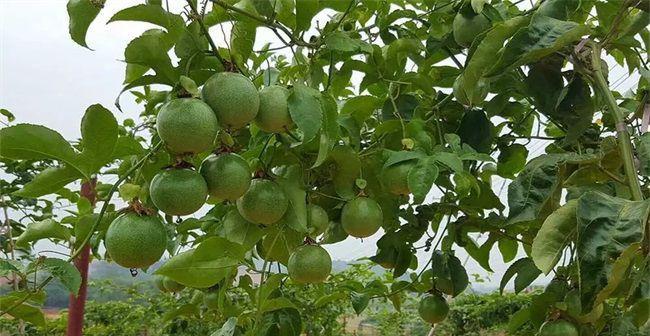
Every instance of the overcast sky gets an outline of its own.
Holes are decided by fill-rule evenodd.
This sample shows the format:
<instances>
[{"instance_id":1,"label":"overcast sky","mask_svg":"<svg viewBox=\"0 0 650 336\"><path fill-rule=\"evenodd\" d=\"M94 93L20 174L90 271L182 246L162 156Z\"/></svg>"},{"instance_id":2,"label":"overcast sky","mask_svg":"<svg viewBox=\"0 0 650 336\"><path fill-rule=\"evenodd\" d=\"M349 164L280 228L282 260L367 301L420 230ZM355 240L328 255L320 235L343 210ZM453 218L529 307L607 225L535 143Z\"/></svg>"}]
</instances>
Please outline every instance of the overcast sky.
<instances>
[{"instance_id":1,"label":"overcast sky","mask_svg":"<svg viewBox=\"0 0 650 336\"><path fill-rule=\"evenodd\" d=\"M137 118L140 108L135 105L129 94L123 95L122 104L124 113L120 113L112 104L121 88L124 76L123 49L129 41L151 26L146 24L119 22L106 25L107 20L118 10L144 1L109 1L89 30L87 41L93 52L76 44L68 36L68 20L65 0L0 0L0 108L6 108L15 114L18 122L42 124L58 131L66 138L71 140L80 137L79 122L87 106L98 102L113 111L120 121L126 118ZM341 243L327 246L333 258L348 261L374 254L376 241L381 235L377 234L363 241L350 238ZM506 268L495 246L491 258L491 263L496 273L490 277L488 284L496 286ZM612 81L623 77L619 90L624 90L637 81L624 79L626 71L617 65L611 72ZM275 39L269 32L261 29L258 33L258 46ZM477 264L470 260L467 265L468 273L487 274ZM211 32L217 42L223 46L222 31L214 28ZM531 153L540 154L543 147L538 143L532 145ZM418 257L422 265L428 259L428 255L421 251ZM466 254L461 250L457 252L461 261L465 261ZM169 1L173 5L181 6L179 1ZM495 185L498 192L501 185L498 181ZM506 193L504 189L500 196L505 199Z\"/></svg>"}]
</instances>

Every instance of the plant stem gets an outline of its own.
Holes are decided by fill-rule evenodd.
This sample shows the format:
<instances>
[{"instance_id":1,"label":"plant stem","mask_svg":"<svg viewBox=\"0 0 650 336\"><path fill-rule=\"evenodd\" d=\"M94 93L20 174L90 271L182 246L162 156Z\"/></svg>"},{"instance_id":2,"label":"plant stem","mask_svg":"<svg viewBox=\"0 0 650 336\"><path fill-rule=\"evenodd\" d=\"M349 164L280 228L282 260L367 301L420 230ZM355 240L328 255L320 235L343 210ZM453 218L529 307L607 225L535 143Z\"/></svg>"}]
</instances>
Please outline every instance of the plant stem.
<instances>
[{"instance_id":1,"label":"plant stem","mask_svg":"<svg viewBox=\"0 0 650 336\"><path fill-rule=\"evenodd\" d=\"M191 0L187 0L188 5L192 11L192 18L198 23L203 34L206 38L211 48L213 54L221 63L227 70L231 63L225 60L220 54L216 45L214 41L211 37L208 29L205 24L201 18L193 1Z\"/></svg>"},{"instance_id":2,"label":"plant stem","mask_svg":"<svg viewBox=\"0 0 650 336\"><path fill-rule=\"evenodd\" d=\"M608 85L603 75L600 56L601 51L600 47L594 43L591 43L593 50L592 54L593 76L595 80L595 85L601 93L607 104L611 115L615 123L618 140L618 144L624 167L624 170L633 200L638 201L642 201L643 197L634 162L631 139L627 129L624 117L620 110L612 93L609 89Z\"/></svg>"},{"instance_id":3,"label":"plant stem","mask_svg":"<svg viewBox=\"0 0 650 336\"><path fill-rule=\"evenodd\" d=\"M117 190L120 184L124 181L162 147L162 142L159 142L141 159L113 184L102 206L97 219L91 227L88 234L76 250L70 256L67 261L70 262L79 256L90 239L93 233L99 225L104 215L107 210L113 195ZM53 276L49 276L38 286L36 287L34 291L27 293L23 297L7 308L0 310L0 316L9 313L29 299L34 293L41 290L50 282L55 278Z\"/></svg>"}]
</instances>

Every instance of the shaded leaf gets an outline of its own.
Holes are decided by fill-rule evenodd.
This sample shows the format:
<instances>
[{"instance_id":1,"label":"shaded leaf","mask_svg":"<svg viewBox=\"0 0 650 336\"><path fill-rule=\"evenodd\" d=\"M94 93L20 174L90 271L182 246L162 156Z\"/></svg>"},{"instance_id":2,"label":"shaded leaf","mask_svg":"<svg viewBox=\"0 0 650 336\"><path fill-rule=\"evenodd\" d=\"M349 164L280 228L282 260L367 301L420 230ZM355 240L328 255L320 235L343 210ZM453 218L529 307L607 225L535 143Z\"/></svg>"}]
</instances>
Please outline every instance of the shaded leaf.
<instances>
[{"instance_id":1,"label":"shaded leaf","mask_svg":"<svg viewBox=\"0 0 650 336\"><path fill-rule=\"evenodd\" d=\"M519 293L531 284L541 273L541 272L535 265L532 259L528 258L522 258L513 263L506 271L503 276L500 283L500 292L503 293L504 288L513 276L515 276L515 283L514 285L515 293Z\"/></svg>"},{"instance_id":2,"label":"shaded leaf","mask_svg":"<svg viewBox=\"0 0 650 336\"><path fill-rule=\"evenodd\" d=\"M543 223L532 243L531 256L536 265L544 274L548 274L558 262L565 248L570 241L574 239L577 231L576 208L577 210L578 200L569 200L566 204L559 208L549 215Z\"/></svg>"}]
</instances>

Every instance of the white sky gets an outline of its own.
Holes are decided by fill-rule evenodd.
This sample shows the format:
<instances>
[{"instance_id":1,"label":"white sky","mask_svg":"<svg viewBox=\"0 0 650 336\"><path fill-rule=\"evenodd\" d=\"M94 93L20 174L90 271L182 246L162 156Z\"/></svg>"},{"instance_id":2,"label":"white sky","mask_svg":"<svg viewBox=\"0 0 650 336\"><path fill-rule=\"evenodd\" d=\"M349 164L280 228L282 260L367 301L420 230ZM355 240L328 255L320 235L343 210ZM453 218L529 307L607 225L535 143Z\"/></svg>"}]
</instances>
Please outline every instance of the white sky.
<instances>
[{"instance_id":1,"label":"white sky","mask_svg":"<svg viewBox=\"0 0 650 336\"><path fill-rule=\"evenodd\" d=\"M151 26L147 24L119 22L106 25L107 20L118 10L145 1L107 1L106 6L92 25L87 36L87 43L94 51L83 48L72 41L68 34L68 20L65 0L0 0L0 107L10 110L17 118L16 122L42 124L58 131L67 139L80 138L79 123L86 108L91 104L99 103L113 111L119 120L127 118L137 119L140 109L133 101L130 94L124 94L121 101L124 113L120 113L112 104L121 88L124 74L125 63L121 62L124 48L129 41ZM334 259L350 261L362 257L372 256L376 248L375 244L382 234L377 234L363 241L349 238L344 242L327 246ZM490 276L487 285L496 287L506 267L495 247L491 256L491 264L496 274ZM622 90L637 80L624 80L626 70L616 65L609 76L614 81L623 77L624 83L617 89ZM259 29L256 50L267 41L276 41L275 36L265 29ZM469 274L476 273L485 276L486 272L471 260L466 266ZM210 31L218 44L224 46L221 29L214 28ZM541 154L543 147L534 143L529 147L533 155ZM418 256L422 266L429 259L428 253L420 252ZM174 9L179 9L185 1L169 1ZM463 250L458 250L457 255L463 261L467 258ZM494 183L497 193L501 185L499 181ZM500 195L505 201L506 191L505 187Z\"/></svg>"}]
</instances>

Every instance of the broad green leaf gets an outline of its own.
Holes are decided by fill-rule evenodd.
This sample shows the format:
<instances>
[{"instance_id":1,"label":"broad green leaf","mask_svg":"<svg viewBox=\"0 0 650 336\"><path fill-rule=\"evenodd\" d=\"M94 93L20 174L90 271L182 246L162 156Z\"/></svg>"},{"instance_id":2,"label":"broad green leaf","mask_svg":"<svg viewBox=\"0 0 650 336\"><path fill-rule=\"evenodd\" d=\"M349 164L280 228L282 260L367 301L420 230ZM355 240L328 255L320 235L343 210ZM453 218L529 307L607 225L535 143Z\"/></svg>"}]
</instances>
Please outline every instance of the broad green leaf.
<instances>
[{"instance_id":1,"label":"broad green leaf","mask_svg":"<svg viewBox=\"0 0 650 336\"><path fill-rule=\"evenodd\" d=\"M28 322L33 324L37 326L45 326L45 318L44 314L40 308L31 305L26 303L23 303L18 306L12 310L6 313L14 318ZM17 302L21 297L17 295L11 295L16 292L0 297L0 307L7 307L11 306Z\"/></svg>"},{"instance_id":2,"label":"broad green leaf","mask_svg":"<svg viewBox=\"0 0 650 336\"><path fill-rule=\"evenodd\" d=\"M80 273L74 265L64 260L56 258L46 258L39 262L39 268L49 273L61 282L65 288L69 290L71 294L76 296L79 290L82 281Z\"/></svg>"},{"instance_id":3,"label":"broad green leaf","mask_svg":"<svg viewBox=\"0 0 650 336\"><path fill-rule=\"evenodd\" d=\"M446 166L455 172L463 172L463 163L460 157L455 153L444 152L440 151L433 154L432 158L433 157L435 161L440 163Z\"/></svg>"},{"instance_id":4,"label":"broad green leaf","mask_svg":"<svg viewBox=\"0 0 650 336\"><path fill-rule=\"evenodd\" d=\"M513 276L516 276L514 285L515 293L519 293L531 284L541 273L541 272L535 265L532 259L528 258L522 258L513 263L506 271L503 276L500 283L500 291L502 294L505 287Z\"/></svg>"},{"instance_id":5,"label":"broad green leaf","mask_svg":"<svg viewBox=\"0 0 650 336\"><path fill-rule=\"evenodd\" d=\"M640 135L636 142L636 147L640 164L639 173L645 176L650 176L650 132L647 132L641 135Z\"/></svg>"},{"instance_id":6,"label":"broad green leaf","mask_svg":"<svg viewBox=\"0 0 650 336\"><path fill-rule=\"evenodd\" d=\"M54 159L65 163L75 168L80 172L85 172L78 160L78 156L70 144L57 132L43 126L28 124L18 124L18 125L7 127L0 130L0 156L17 160L35 160Z\"/></svg>"},{"instance_id":7,"label":"broad green leaf","mask_svg":"<svg viewBox=\"0 0 650 336\"><path fill-rule=\"evenodd\" d=\"M296 305L289 299L285 297L279 297L277 298L269 299L265 300L263 306L262 304L261 311L264 312L268 312L280 309L288 308L292 308L297 309Z\"/></svg>"},{"instance_id":8,"label":"broad green leaf","mask_svg":"<svg viewBox=\"0 0 650 336\"><path fill-rule=\"evenodd\" d=\"M372 50L369 45L357 39L352 38L348 33L340 31L335 31L328 34L324 37L324 42L328 49L335 51L350 53L353 52L371 52Z\"/></svg>"},{"instance_id":9,"label":"broad green leaf","mask_svg":"<svg viewBox=\"0 0 650 336\"><path fill-rule=\"evenodd\" d=\"M341 300L347 297L348 296L346 292L342 291L335 291L335 292L319 297L314 303L314 307L318 308L322 307L332 302Z\"/></svg>"},{"instance_id":10,"label":"broad green leaf","mask_svg":"<svg viewBox=\"0 0 650 336\"><path fill-rule=\"evenodd\" d=\"M455 256L446 252L434 251L432 257L432 264L433 276L435 279L436 288L454 297L463 292L467 287L469 283L469 279L467 273L460 260Z\"/></svg>"},{"instance_id":11,"label":"broad green leaf","mask_svg":"<svg viewBox=\"0 0 650 336\"><path fill-rule=\"evenodd\" d=\"M472 54L464 69L462 74L464 82L463 88L467 97L474 97L475 91L479 90L479 79L486 73L490 66L494 65L499 55L498 52L503 46L504 42L509 38L520 28L529 22L529 18L524 16L519 16L508 20L495 24L486 34Z\"/></svg>"},{"instance_id":12,"label":"broad green leaf","mask_svg":"<svg viewBox=\"0 0 650 336\"><path fill-rule=\"evenodd\" d=\"M434 160L430 158L425 159L417 161L419 162L408 172L408 185L411 192L413 194L415 203L422 203L433 185L433 184L438 176L439 169Z\"/></svg>"},{"instance_id":13,"label":"broad green leaf","mask_svg":"<svg viewBox=\"0 0 650 336\"><path fill-rule=\"evenodd\" d=\"M146 22L166 28L173 40L179 37L185 26L184 22L181 16L166 11L161 6L148 4L142 4L123 9L113 15L107 23L118 21L133 21Z\"/></svg>"},{"instance_id":14,"label":"broad green leaf","mask_svg":"<svg viewBox=\"0 0 650 336\"><path fill-rule=\"evenodd\" d=\"M263 251L262 255L269 260L277 261L285 265L288 263L289 256L296 248L302 244L304 235L282 225L270 227L266 236L263 238L261 246Z\"/></svg>"},{"instance_id":15,"label":"broad green leaf","mask_svg":"<svg viewBox=\"0 0 650 336\"><path fill-rule=\"evenodd\" d=\"M87 31L90 25L99 13L103 5L100 5L98 1L84 0L69 0L67 4L67 10L69 18L69 32L73 41L82 46L88 48L85 40L86 38Z\"/></svg>"},{"instance_id":16,"label":"broad green leaf","mask_svg":"<svg viewBox=\"0 0 650 336\"><path fill-rule=\"evenodd\" d=\"M108 163L113 159L112 155L118 138L118 126L117 121L111 112L99 104L89 106L82 119L81 124L82 143L83 149L78 159L81 165L85 167L87 174L92 174L98 172L100 168Z\"/></svg>"},{"instance_id":17,"label":"broad green leaf","mask_svg":"<svg viewBox=\"0 0 650 336\"><path fill-rule=\"evenodd\" d=\"M16 267L21 265L18 264L18 263L12 260L8 259L0 259L0 277L5 277L13 273L20 274L21 274L20 270Z\"/></svg>"},{"instance_id":18,"label":"broad green leaf","mask_svg":"<svg viewBox=\"0 0 650 336\"><path fill-rule=\"evenodd\" d=\"M339 126L337 122L338 111L338 107L335 99L330 95L323 94L321 97L321 105L323 113L323 126L320 134L318 155L315 162L311 168L315 168L320 166L326 161L333 146L335 139L340 138Z\"/></svg>"},{"instance_id":19,"label":"broad green leaf","mask_svg":"<svg viewBox=\"0 0 650 336\"><path fill-rule=\"evenodd\" d=\"M511 38L503 49L498 60L487 73L486 76L494 76L502 74L507 70L518 66L534 62L563 48L578 40L584 35L589 34L589 27L573 22L563 21L541 15L534 15L528 27L521 29Z\"/></svg>"},{"instance_id":20,"label":"broad green leaf","mask_svg":"<svg viewBox=\"0 0 650 336\"><path fill-rule=\"evenodd\" d=\"M498 157L497 172L500 176L505 177L512 178L525 167L528 154L528 150L525 145L515 144L502 148Z\"/></svg>"},{"instance_id":21,"label":"broad green leaf","mask_svg":"<svg viewBox=\"0 0 650 336\"><path fill-rule=\"evenodd\" d=\"M467 244L464 247L467 253L484 269L489 272L493 272L490 265L490 253L493 247L497 240L494 235L490 235L486 241L480 247L471 237L467 237L469 240Z\"/></svg>"},{"instance_id":22,"label":"broad green leaf","mask_svg":"<svg viewBox=\"0 0 650 336\"><path fill-rule=\"evenodd\" d=\"M299 0L295 2L296 18L296 31L302 31L310 29L312 19L319 10L319 0Z\"/></svg>"},{"instance_id":23,"label":"broad green leaf","mask_svg":"<svg viewBox=\"0 0 650 336\"><path fill-rule=\"evenodd\" d=\"M359 175L361 167L361 162L358 153L348 146L338 145L333 148L330 153L330 157L336 165L336 169L334 173L333 180L336 192L339 196L345 199L351 199L356 196L355 187L355 182Z\"/></svg>"},{"instance_id":24,"label":"broad green leaf","mask_svg":"<svg viewBox=\"0 0 650 336\"><path fill-rule=\"evenodd\" d=\"M21 189L14 192L13 194L21 197L34 198L53 193L59 190L69 184L83 177L83 175L77 170L67 165L46 168L37 175L30 181L24 185Z\"/></svg>"},{"instance_id":25,"label":"broad green leaf","mask_svg":"<svg viewBox=\"0 0 650 336\"><path fill-rule=\"evenodd\" d=\"M165 84L173 84L178 80L178 76L172 65L168 52L172 46L169 38L169 34L159 29L152 29L145 32L140 36L132 40L125 49L125 62L145 66L154 70L159 78L163 78Z\"/></svg>"},{"instance_id":26,"label":"broad green leaf","mask_svg":"<svg viewBox=\"0 0 650 336\"><path fill-rule=\"evenodd\" d=\"M513 260L516 256L518 251L519 246L518 241L511 239L503 238L498 240L498 248L501 253L504 263L508 263Z\"/></svg>"},{"instance_id":27,"label":"broad green leaf","mask_svg":"<svg viewBox=\"0 0 650 336\"><path fill-rule=\"evenodd\" d=\"M352 306L356 314L359 315L366 309L370 301L370 296L367 294L354 292L350 292L350 300L352 304Z\"/></svg>"},{"instance_id":28,"label":"broad green leaf","mask_svg":"<svg viewBox=\"0 0 650 336\"><path fill-rule=\"evenodd\" d=\"M467 144L479 153L490 153L492 142L494 135L494 126L482 110L471 110L466 112L461 120L459 128L456 132L460 137L462 143Z\"/></svg>"},{"instance_id":29,"label":"broad green leaf","mask_svg":"<svg viewBox=\"0 0 650 336\"><path fill-rule=\"evenodd\" d=\"M255 23L248 20L242 21L235 21L231 33L230 39L231 51L231 55L238 64L245 64L253 50L256 36L256 31L257 27Z\"/></svg>"},{"instance_id":30,"label":"broad green leaf","mask_svg":"<svg viewBox=\"0 0 650 336\"><path fill-rule=\"evenodd\" d=\"M221 328L210 335L211 336L233 336L236 329L237 322L237 318L235 317L230 317L222 326Z\"/></svg>"},{"instance_id":31,"label":"broad green leaf","mask_svg":"<svg viewBox=\"0 0 650 336\"><path fill-rule=\"evenodd\" d=\"M541 223L558 206L564 172L564 164L565 156L558 154L550 154L540 156L528 162L524 169L508 187L508 201L509 209L508 224L536 221Z\"/></svg>"},{"instance_id":32,"label":"broad green leaf","mask_svg":"<svg viewBox=\"0 0 650 336\"><path fill-rule=\"evenodd\" d=\"M600 290L593 301L593 308L597 307L610 297L623 281L625 281L629 275L627 271L635 258L640 255L640 243L633 243L626 248L620 255L613 264L610 271L610 275L607 280L607 285ZM585 314L586 316L595 315L592 308L592 312Z\"/></svg>"},{"instance_id":33,"label":"broad green leaf","mask_svg":"<svg viewBox=\"0 0 650 336\"><path fill-rule=\"evenodd\" d=\"M291 165L293 166L286 167L279 175L276 181L283 190L289 200L289 205L290 205L281 221L287 224L287 226L296 231L304 233L308 232L307 217L306 194L305 188L302 184L303 178L303 174L301 166L297 165Z\"/></svg>"},{"instance_id":34,"label":"broad green leaf","mask_svg":"<svg viewBox=\"0 0 650 336\"><path fill-rule=\"evenodd\" d=\"M29 243L42 239L49 238L58 239L67 241L71 237L70 230L52 219L46 219L46 220L35 222L28 224L25 230L16 240L16 246L27 247Z\"/></svg>"},{"instance_id":35,"label":"broad green leaf","mask_svg":"<svg viewBox=\"0 0 650 336\"><path fill-rule=\"evenodd\" d=\"M263 236L265 232L256 225L247 221L239 214L237 210L232 210L227 213L222 221L221 231L220 234L225 238L230 241L241 245L248 249L252 248Z\"/></svg>"},{"instance_id":36,"label":"broad green leaf","mask_svg":"<svg viewBox=\"0 0 650 336\"><path fill-rule=\"evenodd\" d=\"M569 200L566 204L559 208L549 215L543 223L532 243L531 256L536 265L544 274L548 274L558 262L565 248L570 241L574 239L577 231L576 208L577 210L578 200Z\"/></svg>"},{"instance_id":37,"label":"broad green leaf","mask_svg":"<svg viewBox=\"0 0 650 336\"><path fill-rule=\"evenodd\" d=\"M612 260L616 260L627 247L635 243L640 242L643 236L643 225L647 222L650 215L650 200L636 202L614 197L595 191L588 191L579 198L576 214L577 214L578 231L576 246L577 257L581 273L591 275L587 277L581 277L581 288L582 296L590 301L607 284L607 280L610 275L610 264ZM585 307L589 310L593 307Z\"/></svg>"},{"instance_id":38,"label":"broad green leaf","mask_svg":"<svg viewBox=\"0 0 650 336\"><path fill-rule=\"evenodd\" d=\"M165 275L177 282L189 287L202 288L207 288L212 286L220 281L229 274L234 271L243 259L245 250L241 245L237 244L220 237L211 237L204 241L195 249L183 252L173 257L160 267L155 273Z\"/></svg>"},{"instance_id":39,"label":"broad green leaf","mask_svg":"<svg viewBox=\"0 0 650 336\"><path fill-rule=\"evenodd\" d=\"M424 153L416 151L393 151L390 155L384 164L383 168L387 168L398 163L412 160L416 159L420 159L425 157Z\"/></svg>"},{"instance_id":40,"label":"broad green leaf","mask_svg":"<svg viewBox=\"0 0 650 336\"><path fill-rule=\"evenodd\" d=\"M356 96L349 99L344 103L341 109L341 114L349 114L355 117L356 120L361 123L371 116L381 105L381 101L379 98L372 96L367 96L364 95L360 96Z\"/></svg>"},{"instance_id":41,"label":"broad green leaf","mask_svg":"<svg viewBox=\"0 0 650 336\"><path fill-rule=\"evenodd\" d=\"M314 138L322 126L322 114L321 105L319 99L320 93L317 91L302 84L297 83L291 90L288 100L289 111L292 119L303 133L304 135L304 143Z\"/></svg>"}]
</instances>

